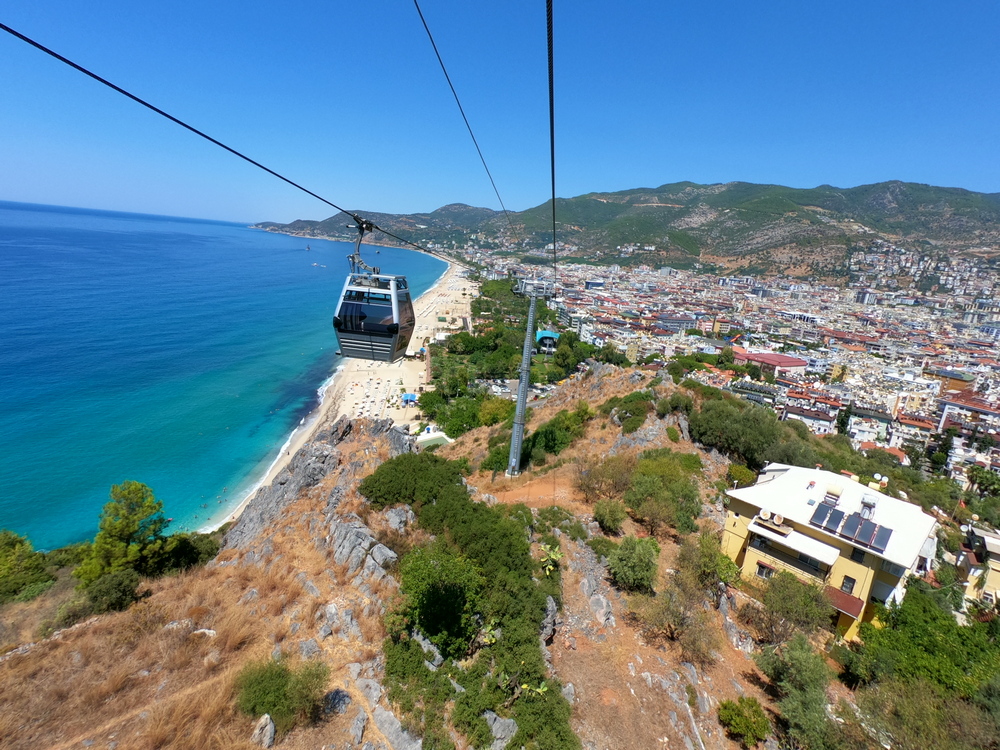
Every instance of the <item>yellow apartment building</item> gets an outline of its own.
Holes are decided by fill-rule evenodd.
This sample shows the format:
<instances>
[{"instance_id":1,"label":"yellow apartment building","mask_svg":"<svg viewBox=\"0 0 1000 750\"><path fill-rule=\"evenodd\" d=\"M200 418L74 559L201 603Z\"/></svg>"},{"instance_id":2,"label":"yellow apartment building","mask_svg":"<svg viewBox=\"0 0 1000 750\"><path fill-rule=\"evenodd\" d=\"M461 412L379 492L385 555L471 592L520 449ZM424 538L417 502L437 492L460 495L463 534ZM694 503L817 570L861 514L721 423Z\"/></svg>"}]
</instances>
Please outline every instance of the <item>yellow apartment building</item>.
<instances>
[{"instance_id":1,"label":"yellow apartment building","mask_svg":"<svg viewBox=\"0 0 1000 750\"><path fill-rule=\"evenodd\" d=\"M837 611L836 630L847 639L856 639L860 623L874 619L875 602L902 601L908 575L922 575L930 568L936 552L937 521L914 504L885 495L876 488L860 484L849 477L822 470L773 463L766 466L753 486L728 491L729 503L721 549L738 564L744 579L768 579L778 571L788 571L804 582L820 585Z\"/></svg>"},{"instance_id":2,"label":"yellow apartment building","mask_svg":"<svg viewBox=\"0 0 1000 750\"><path fill-rule=\"evenodd\" d=\"M969 599L977 600L988 606L996 606L1000 600L1000 534L984 529L971 526L958 556L958 566L965 576L965 596Z\"/></svg>"}]
</instances>

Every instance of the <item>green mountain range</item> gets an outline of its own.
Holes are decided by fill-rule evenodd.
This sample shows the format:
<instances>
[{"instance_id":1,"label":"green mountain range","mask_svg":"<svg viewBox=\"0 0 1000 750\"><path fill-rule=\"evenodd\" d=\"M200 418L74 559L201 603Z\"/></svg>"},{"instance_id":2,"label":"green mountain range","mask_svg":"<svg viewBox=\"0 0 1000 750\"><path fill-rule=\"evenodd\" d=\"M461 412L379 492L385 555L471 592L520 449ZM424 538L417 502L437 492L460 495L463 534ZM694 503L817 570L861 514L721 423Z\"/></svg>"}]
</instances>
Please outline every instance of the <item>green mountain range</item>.
<instances>
[{"instance_id":1,"label":"green mountain range","mask_svg":"<svg viewBox=\"0 0 1000 750\"><path fill-rule=\"evenodd\" d=\"M690 267L697 263L723 271L835 278L843 274L850 252L881 239L906 248L933 254L972 253L993 258L1000 256L1000 193L979 193L962 189L893 181L844 189L825 185L810 189L738 182L708 185L684 182L605 193L592 193L555 201L560 258L593 263L648 264ZM429 213L398 215L357 211L383 228L419 244L461 248L467 244L519 256L544 255L547 243L551 252L551 206L547 203L505 217L501 212L456 203ZM297 221L290 224L261 223L258 228L317 237L352 238L353 221L343 213L321 221Z\"/></svg>"}]
</instances>

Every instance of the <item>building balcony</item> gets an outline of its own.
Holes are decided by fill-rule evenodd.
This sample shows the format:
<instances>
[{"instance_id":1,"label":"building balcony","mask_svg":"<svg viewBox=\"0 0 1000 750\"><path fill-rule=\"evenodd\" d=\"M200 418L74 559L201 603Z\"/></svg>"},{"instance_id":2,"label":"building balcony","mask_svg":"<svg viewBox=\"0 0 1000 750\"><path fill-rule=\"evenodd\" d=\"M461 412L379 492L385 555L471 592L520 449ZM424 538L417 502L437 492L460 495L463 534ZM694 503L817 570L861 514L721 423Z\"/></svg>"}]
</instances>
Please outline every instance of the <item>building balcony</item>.
<instances>
[{"instance_id":1,"label":"building balcony","mask_svg":"<svg viewBox=\"0 0 1000 750\"><path fill-rule=\"evenodd\" d=\"M804 576L812 582L825 584L829 575L829 570L817 561L803 560L799 555L783 551L766 539L759 537L754 537L750 544L765 563L770 565L777 570L784 570L798 577Z\"/></svg>"}]
</instances>

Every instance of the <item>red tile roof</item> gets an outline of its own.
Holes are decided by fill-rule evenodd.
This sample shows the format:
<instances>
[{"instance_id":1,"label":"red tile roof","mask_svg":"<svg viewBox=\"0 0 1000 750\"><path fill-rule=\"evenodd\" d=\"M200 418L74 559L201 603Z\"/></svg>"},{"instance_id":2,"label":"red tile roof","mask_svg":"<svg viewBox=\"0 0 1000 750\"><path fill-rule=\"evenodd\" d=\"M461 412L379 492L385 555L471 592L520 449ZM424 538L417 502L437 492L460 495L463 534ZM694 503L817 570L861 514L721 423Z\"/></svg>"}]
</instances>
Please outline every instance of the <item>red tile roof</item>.
<instances>
[{"instance_id":1,"label":"red tile roof","mask_svg":"<svg viewBox=\"0 0 1000 750\"><path fill-rule=\"evenodd\" d=\"M864 609L865 602L858 598L848 594L832 586L827 585L825 588L825 594L835 609L848 615L855 619L859 618Z\"/></svg>"}]
</instances>

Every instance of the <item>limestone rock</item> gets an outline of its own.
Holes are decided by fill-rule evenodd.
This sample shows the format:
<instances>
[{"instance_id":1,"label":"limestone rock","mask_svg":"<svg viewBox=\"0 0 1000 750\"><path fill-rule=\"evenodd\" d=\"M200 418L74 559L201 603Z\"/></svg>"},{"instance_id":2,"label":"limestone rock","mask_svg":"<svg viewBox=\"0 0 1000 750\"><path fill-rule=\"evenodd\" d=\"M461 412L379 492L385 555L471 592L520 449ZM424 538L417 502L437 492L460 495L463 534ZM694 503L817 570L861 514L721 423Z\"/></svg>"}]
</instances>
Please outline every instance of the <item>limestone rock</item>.
<instances>
[{"instance_id":1,"label":"limestone rock","mask_svg":"<svg viewBox=\"0 0 1000 750\"><path fill-rule=\"evenodd\" d=\"M547 596L546 601L546 609L545 616L540 627L540 638L544 644L551 644L554 637L557 620L558 610L556 603L552 596Z\"/></svg>"},{"instance_id":2,"label":"limestone rock","mask_svg":"<svg viewBox=\"0 0 1000 750\"><path fill-rule=\"evenodd\" d=\"M413 737L403 729L399 721L392 713L378 705L374 710L373 717L376 725L390 745L391 750L422 750L422 740Z\"/></svg>"},{"instance_id":3,"label":"limestone rock","mask_svg":"<svg viewBox=\"0 0 1000 750\"><path fill-rule=\"evenodd\" d=\"M612 623L612 606L606 597L600 594L595 594L589 598L590 607L599 625L601 626Z\"/></svg>"},{"instance_id":4,"label":"limestone rock","mask_svg":"<svg viewBox=\"0 0 1000 750\"><path fill-rule=\"evenodd\" d=\"M504 750L511 739L516 733L518 728L515 720L501 718L496 713L491 710L486 710L482 715L489 725L494 741L491 746L491 750Z\"/></svg>"},{"instance_id":5,"label":"limestone rock","mask_svg":"<svg viewBox=\"0 0 1000 750\"><path fill-rule=\"evenodd\" d=\"M370 555L376 564L384 569L388 565L397 561L398 557L396 553L382 544L376 544L371 550Z\"/></svg>"},{"instance_id":6,"label":"limestone rock","mask_svg":"<svg viewBox=\"0 0 1000 750\"><path fill-rule=\"evenodd\" d=\"M378 682L372 679L362 678L357 681L357 686L365 696L371 706L374 707L380 699L382 694L382 687Z\"/></svg>"},{"instance_id":7,"label":"limestone rock","mask_svg":"<svg viewBox=\"0 0 1000 750\"><path fill-rule=\"evenodd\" d=\"M275 734L275 725L269 714L265 714L257 721L250 739L251 743L267 748L274 746Z\"/></svg>"},{"instance_id":8,"label":"limestone rock","mask_svg":"<svg viewBox=\"0 0 1000 750\"><path fill-rule=\"evenodd\" d=\"M316 485L340 464L340 453L332 443L314 440L307 444L294 455L286 468L282 470L269 486L260 488L224 538L223 548L248 549L254 545L264 533L268 531L286 506L297 498L302 490Z\"/></svg>"},{"instance_id":9,"label":"limestone rock","mask_svg":"<svg viewBox=\"0 0 1000 750\"><path fill-rule=\"evenodd\" d=\"M325 714L341 714L345 713L352 700L349 694L344 690L338 688L329 692L324 696L323 703L323 710Z\"/></svg>"},{"instance_id":10,"label":"limestone rock","mask_svg":"<svg viewBox=\"0 0 1000 750\"><path fill-rule=\"evenodd\" d=\"M436 646L422 635L421 631L415 630L412 633L412 637L420 646L426 655L430 657L427 663L431 671L435 671L442 664L444 660L440 652Z\"/></svg>"},{"instance_id":11,"label":"limestone rock","mask_svg":"<svg viewBox=\"0 0 1000 750\"><path fill-rule=\"evenodd\" d=\"M697 669L691 662L681 662L680 666L687 674L692 684L698 685L699 679Z\"/></svg>"},{"instance_id":12,"label":"limestone rock","mask_svg":"<svg viewBox=\"0 0 1000 750\"><path fill-rule=\"evenodd\" d=\"M350 732L349 732L355 745L360 745L368 720L368 716L363 709L360 708L351 726Z\"/></svg>"},{"instance_id":13,"label":"limestone rock","mask_svg":"<svg viewBox=\"0 0 1000 750\"><path fill-rule=\"evenodd\" d=\"M390 528L398 532L403 532L409 524L413 523L416 519L415 515L409 506L402 505L393 508L385 512L386 520Z\"/></svg>"}]
</instances>

